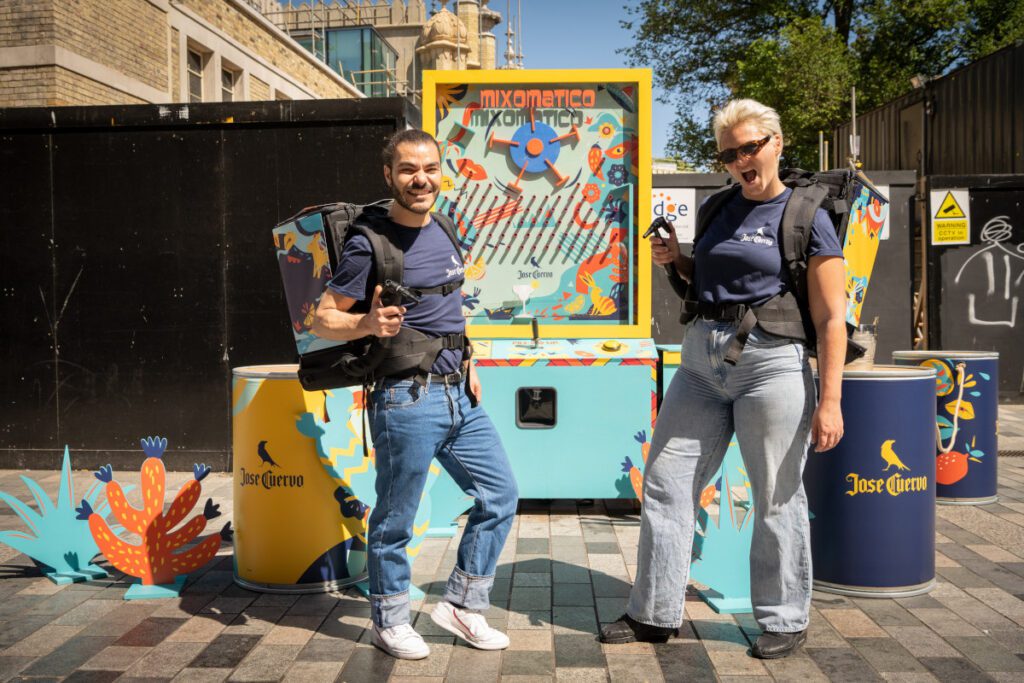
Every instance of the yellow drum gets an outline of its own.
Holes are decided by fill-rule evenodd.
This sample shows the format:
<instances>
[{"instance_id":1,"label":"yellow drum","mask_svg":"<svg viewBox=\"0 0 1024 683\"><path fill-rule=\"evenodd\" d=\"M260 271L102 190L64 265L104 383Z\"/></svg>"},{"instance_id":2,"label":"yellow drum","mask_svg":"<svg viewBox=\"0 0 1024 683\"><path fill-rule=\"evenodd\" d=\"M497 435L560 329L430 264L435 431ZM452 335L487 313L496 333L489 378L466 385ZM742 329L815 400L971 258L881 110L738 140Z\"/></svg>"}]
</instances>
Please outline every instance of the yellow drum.
<instances>
[{"instance_id":1,"label":"yellow drum","mask_svg":"<svg viewBox=\"0 0 1024 683\"><path fill-rule=\"evenodd\" d=\"M365 530L366 507L355 498L345 482L332 475L333 469L325 466L306 426L325 419L325 392L304 393L297 378L295 365L269 365L234 368L233 375L233 479L235 580L240 586L259 591L284 593L325 592L360 581L366 577ZM347 445L361 456L362 444L358 438ZM362 396L352 392L352 405L362 406ZM351 390L338 389L334 395Z\"/></svg>"}]
</instances>

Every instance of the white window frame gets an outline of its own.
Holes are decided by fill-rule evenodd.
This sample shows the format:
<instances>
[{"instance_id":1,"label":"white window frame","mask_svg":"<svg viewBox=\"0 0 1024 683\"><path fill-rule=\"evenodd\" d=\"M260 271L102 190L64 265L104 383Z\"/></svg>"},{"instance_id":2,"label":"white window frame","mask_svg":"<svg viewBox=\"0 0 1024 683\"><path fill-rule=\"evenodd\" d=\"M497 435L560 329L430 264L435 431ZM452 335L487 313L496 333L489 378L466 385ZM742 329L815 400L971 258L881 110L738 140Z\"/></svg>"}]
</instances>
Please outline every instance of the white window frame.
<instances>
[{"instance_id":1,"label":"white window frame","mask_svg":"<svg viewBox=\"0 0 1024 683\"><path fill-rule=\"evenodd\" d=\"M203 52L201 48L189 43L186 46L185 69L185 86L187 102L191 103L205 101L205 83L206 81L205 74L209 60L209 54ZM193 77L198 78L199 84L198 95L198 99L194 99L192 84ZM191 56L196 55L200 62L198 71L194 71Z\"/></svg>"},{"instance_id":2,"label":"white window frame","mask_svg":"<svg viewBox=\"0 0 1024 683\"><path fill-rule=\"evenodd\" d=\"M218 73L218 87L219 99L222 101L232 101L237 102L246 100L245 83L243 76L243 70L227 60L221 58ZM230 92L230 98L225 98L225 92L223 79L225 74L231 74L232 82L232 86Z\"/></svg>"}]
</instances>

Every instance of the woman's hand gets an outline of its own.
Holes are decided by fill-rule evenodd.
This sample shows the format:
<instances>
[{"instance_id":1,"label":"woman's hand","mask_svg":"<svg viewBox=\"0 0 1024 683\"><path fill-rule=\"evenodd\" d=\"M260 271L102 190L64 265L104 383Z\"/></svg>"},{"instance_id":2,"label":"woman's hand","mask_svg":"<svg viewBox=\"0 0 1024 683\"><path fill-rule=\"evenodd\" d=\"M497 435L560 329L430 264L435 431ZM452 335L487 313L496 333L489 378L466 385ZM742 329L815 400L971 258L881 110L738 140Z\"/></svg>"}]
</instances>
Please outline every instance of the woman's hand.
<instances>
[{"instance_id":1,"label":"woman's hand","mask_svg":"<svg viewBox=\"0 0 1024 683\"><path fill-rule=\"evenodd\" d=\"M673 265L681 277L687 281L692 280L693 272L693 259L681 254L678 242L674 233L667 238L656 236L651 238L652 259L655 264L663 266Z\"/></svg>"},{"instance_id":2,"label":"woman's hand","mask_svg":"<svg viewBox=\"0 0 1024 683\"><path fill-rule=\"evenodd\" d=\"M664 265L673 264L680 255L679 246L674 234L668 238L664 238L659 236L652 237L651 241L652 251L652 260L659 265Z\"/></svg>"},{"instance_id":3,"label":"woman's hand","mask_svg":"<svg viewBox=\"0 0 1024 683\"><path fill-rule=\"evenodd\" d=\"M824 400L819 402L812 417L811 433L816 452L828 451L838 444L844 434L844 425L839 400Z\"/></svg>"}]
</instances>

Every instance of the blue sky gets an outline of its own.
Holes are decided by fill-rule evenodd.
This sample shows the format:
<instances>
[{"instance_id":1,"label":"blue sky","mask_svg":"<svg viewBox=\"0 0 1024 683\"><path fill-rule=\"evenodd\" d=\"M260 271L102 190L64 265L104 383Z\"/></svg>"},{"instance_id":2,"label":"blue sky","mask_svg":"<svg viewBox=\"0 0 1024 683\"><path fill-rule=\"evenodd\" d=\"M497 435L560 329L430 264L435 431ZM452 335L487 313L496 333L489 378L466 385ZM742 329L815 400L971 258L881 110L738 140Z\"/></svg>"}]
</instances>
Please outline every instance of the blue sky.
<instances>
[{"instance_id":1,"label":"blue sky","mask_svg":"<svg viewBox=\"0 0 1024 683\"><path fill-rule=\"evenodd\" d=\"M622 28L619 23L621 19L630 18L622 6L638 4L629 0L521 0L522 8L524 67L533 69L618 68L627 67L625 56L616 51L632 43L632 32ZM675 117L674 108L656 102L660 91L655 87L652 151L655 157L663 156L670 126ZM504 63L505 39L506 0L491 0L489 6L503 15L503 22L495 28L500 64ZM512 0L512 13L516 13L517 1Z\"/></svg>"}]
</instances>

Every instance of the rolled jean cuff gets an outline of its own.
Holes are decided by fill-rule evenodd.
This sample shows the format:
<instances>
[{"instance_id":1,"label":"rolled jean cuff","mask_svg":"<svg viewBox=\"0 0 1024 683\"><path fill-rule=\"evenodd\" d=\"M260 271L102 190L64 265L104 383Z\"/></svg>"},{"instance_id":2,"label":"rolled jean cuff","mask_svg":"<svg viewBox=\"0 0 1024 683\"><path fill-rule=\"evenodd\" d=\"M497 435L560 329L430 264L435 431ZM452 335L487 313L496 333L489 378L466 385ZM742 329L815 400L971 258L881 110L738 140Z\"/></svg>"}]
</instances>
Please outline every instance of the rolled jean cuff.
<instances>
[{"instance_id":1,"label":"rolled jean cuff","mask_svg":"<svg viewBox=\"0 0 1024 683\"><path fill-rule=\"evenodd\" d=\"M796 625L792 624L776 625L763 626L762 629L764 632L779 633L795 633L805 631L809 625L809 621L803 621Z\"/></svg>"},{"instance_id":2,"label":"rolled jean cuff","mask_svg":"<svg viewBox=\"0 0 1024 683\"><path fill-rule=\"evenodd\" d=\"M410 607L409 590L400 593L391 595L370 595L371 615L373 621L379 628L383 629L410 623Z\"/></svg>"},{"instance_id":3,"label":"rolled jean cuff","mask_svg":"<svg viewBox=\"0 0 1024 683\"><path fill-rule=\"evenodd\" d=\"M455 567L449 578L445 589L444 600L467 609L476 610L486 610L490 607L489 597L494 581L494 576L472 576Z\"/></svg>"}]
</instances>

